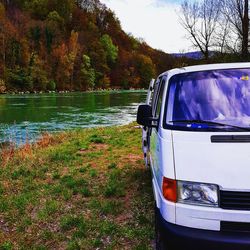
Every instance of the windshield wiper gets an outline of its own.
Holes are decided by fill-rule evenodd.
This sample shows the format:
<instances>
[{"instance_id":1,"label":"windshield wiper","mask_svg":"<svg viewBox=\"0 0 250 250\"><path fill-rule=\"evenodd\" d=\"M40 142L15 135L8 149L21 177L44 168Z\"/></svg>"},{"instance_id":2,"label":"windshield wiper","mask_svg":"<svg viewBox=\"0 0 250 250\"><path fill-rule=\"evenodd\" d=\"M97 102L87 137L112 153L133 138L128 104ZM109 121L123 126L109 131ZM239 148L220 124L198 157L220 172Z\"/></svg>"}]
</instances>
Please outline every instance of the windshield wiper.
<instances>
[{"instance_id":1,"label":"windshield wiper","mask_svg":"<svg viewBox=\"0 0 250 250\"><path fill-rule=\"evenodd\" d=\"M248 128L237 126L234 125L221 123L212 121L200 120L199 119L195 120L186 120L182 119L184 120L174 120L169 122L176 123L192 123L199 124L216 125L225 127L229 127L238 129L246 131L250 131L250 128Z\"/></svg>"}]
</instances>

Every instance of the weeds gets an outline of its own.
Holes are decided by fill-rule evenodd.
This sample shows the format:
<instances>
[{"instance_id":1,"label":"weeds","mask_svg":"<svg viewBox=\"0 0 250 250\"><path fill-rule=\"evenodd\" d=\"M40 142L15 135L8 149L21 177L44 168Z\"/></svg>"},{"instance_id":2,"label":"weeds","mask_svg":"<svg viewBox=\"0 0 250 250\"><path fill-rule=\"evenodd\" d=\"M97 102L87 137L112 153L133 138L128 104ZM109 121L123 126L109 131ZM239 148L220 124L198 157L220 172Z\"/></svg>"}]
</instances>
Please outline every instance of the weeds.
<instances>
[{"instance_id":1,"label":"weeds","mask_svg":"<svg viewBox=\"0 0 250 250\"><path fill-rule=\"evenodd\" d=\"M108 165L108 169L112 169L117 168L117 164L116 163L112 163Z\"/></svg>"},{"instance_id":2,"label":"weeds","mask_svg":"<svg viewBox=\"0 0 250 250\"><path fill-rule=\"evenodd\" d=\"M101 144L105 142L104 138L101 136L96 134L92 134L94 135L91 135L89 141L93 143Z\"/></svg>"},{"instance_id":3,"label":"weeds","mask_svg":"<svg viewBox=\"0 0 250 250\"><path fill-rule=\"evenodd\" d=\"M60 224L61 229L64 231L68 231L74 228L80 229L78 228L82 229L80 230L86 229L86 226L83 218L82 217L78 217L71 215L66 215L68 216L62 217Z\"/></svg>"},{"instance_id":4,"label":"weeds","mask_svg":"<svg viewBox=\"0 0 250 250\"><path fill-rule=\"evenodd\" d=\"M4 242L1 246L0 244L0 250L11 250L12 248L12 243L8 242Z\"/></svg>"},{"instance_id":5,"label":"weeds","mask_svg":"<svg viewBox=\"0 0 250 250\"><path fill-rule=\"evenodd\" d=\"M125 187L123 181L121 177L121 170L117 169L115 169L109 174L108 179L108 181L104 190L104 195L107 197L115 196L117 197L124 196L125 194Z\"/></svg>"}]
</instances>

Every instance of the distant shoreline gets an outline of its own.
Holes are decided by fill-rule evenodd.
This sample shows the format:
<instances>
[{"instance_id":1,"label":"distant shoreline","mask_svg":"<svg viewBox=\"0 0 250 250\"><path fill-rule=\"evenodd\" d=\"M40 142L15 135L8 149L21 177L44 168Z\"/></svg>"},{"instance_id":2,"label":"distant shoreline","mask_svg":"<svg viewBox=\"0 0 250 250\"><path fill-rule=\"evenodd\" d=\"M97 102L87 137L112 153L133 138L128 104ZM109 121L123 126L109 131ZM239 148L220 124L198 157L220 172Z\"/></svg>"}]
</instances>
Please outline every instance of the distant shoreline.
<instances>
[{"instance_id":1,"label":"distant shoreline","mask_svg":"<svg viewBox=\"0 0 250 250\"><path fill-rule=\"evenodd\" d=\"M75 93L84 93L101 92L105 92L122 91L144 91L147 89L141 88L133 88L127 89L115 88L111 88L109 89L98 89L82 91L83 90L73 90L55 91L7 91L3 93L0 93L0 97L2 95L21 95L38 94L58 94Z\"/></svg>"}]
</instances>

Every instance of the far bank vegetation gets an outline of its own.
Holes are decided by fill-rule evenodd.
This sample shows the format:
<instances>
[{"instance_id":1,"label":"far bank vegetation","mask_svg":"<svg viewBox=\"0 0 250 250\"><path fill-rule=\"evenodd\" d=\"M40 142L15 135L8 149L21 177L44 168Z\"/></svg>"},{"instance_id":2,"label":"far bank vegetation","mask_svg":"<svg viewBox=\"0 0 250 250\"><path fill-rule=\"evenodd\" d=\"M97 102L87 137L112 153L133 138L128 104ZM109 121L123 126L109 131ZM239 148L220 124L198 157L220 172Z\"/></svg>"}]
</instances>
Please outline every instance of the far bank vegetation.
<instances>
[{"instance_id":1,"label":"far bank vegetation","mask_svg":"<svg viewBox=\"0 0 250 250\"><path fill-rule=\"evenodd\" d=\"M24 0L1 0L0 5L0 92L11 91L52 91L73 90L82 91L92 89L120 88L125 89L146 87L150 79L159 73L173 66L174 61L171 56L161 51L155 50L148 46L142 39L138 39L123 31L119 21L113 12L97 0L43 0L39 1L35 0L28 1Z\"/></svg>"}]
</instances>

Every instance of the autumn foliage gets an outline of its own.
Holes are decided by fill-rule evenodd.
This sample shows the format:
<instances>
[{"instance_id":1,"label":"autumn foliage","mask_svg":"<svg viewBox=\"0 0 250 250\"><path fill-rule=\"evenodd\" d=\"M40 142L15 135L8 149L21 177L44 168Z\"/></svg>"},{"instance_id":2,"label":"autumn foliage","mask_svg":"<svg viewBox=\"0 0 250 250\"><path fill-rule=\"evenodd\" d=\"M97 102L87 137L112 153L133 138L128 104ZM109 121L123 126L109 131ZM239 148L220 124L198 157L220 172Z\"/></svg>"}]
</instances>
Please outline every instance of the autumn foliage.
<instances>
[{"instance_id":1,"label":"autumn foliage","mask_svg":"<svg viewBox=\"0 0 250 250\"><path fill-rule=\"evenodd\" d=\"M29 1L21 0L1 0L0 5L0 92L11 91L80 90L107 88L137 88L146 87L150 79L159 73L168 69L174 65L174 59L164 52L152 49L143 41L125 33L122 29L119 21L111 10L97 0L81 0L77 1L71 0L33 0Z\"/></svg>"}]
</instances>

